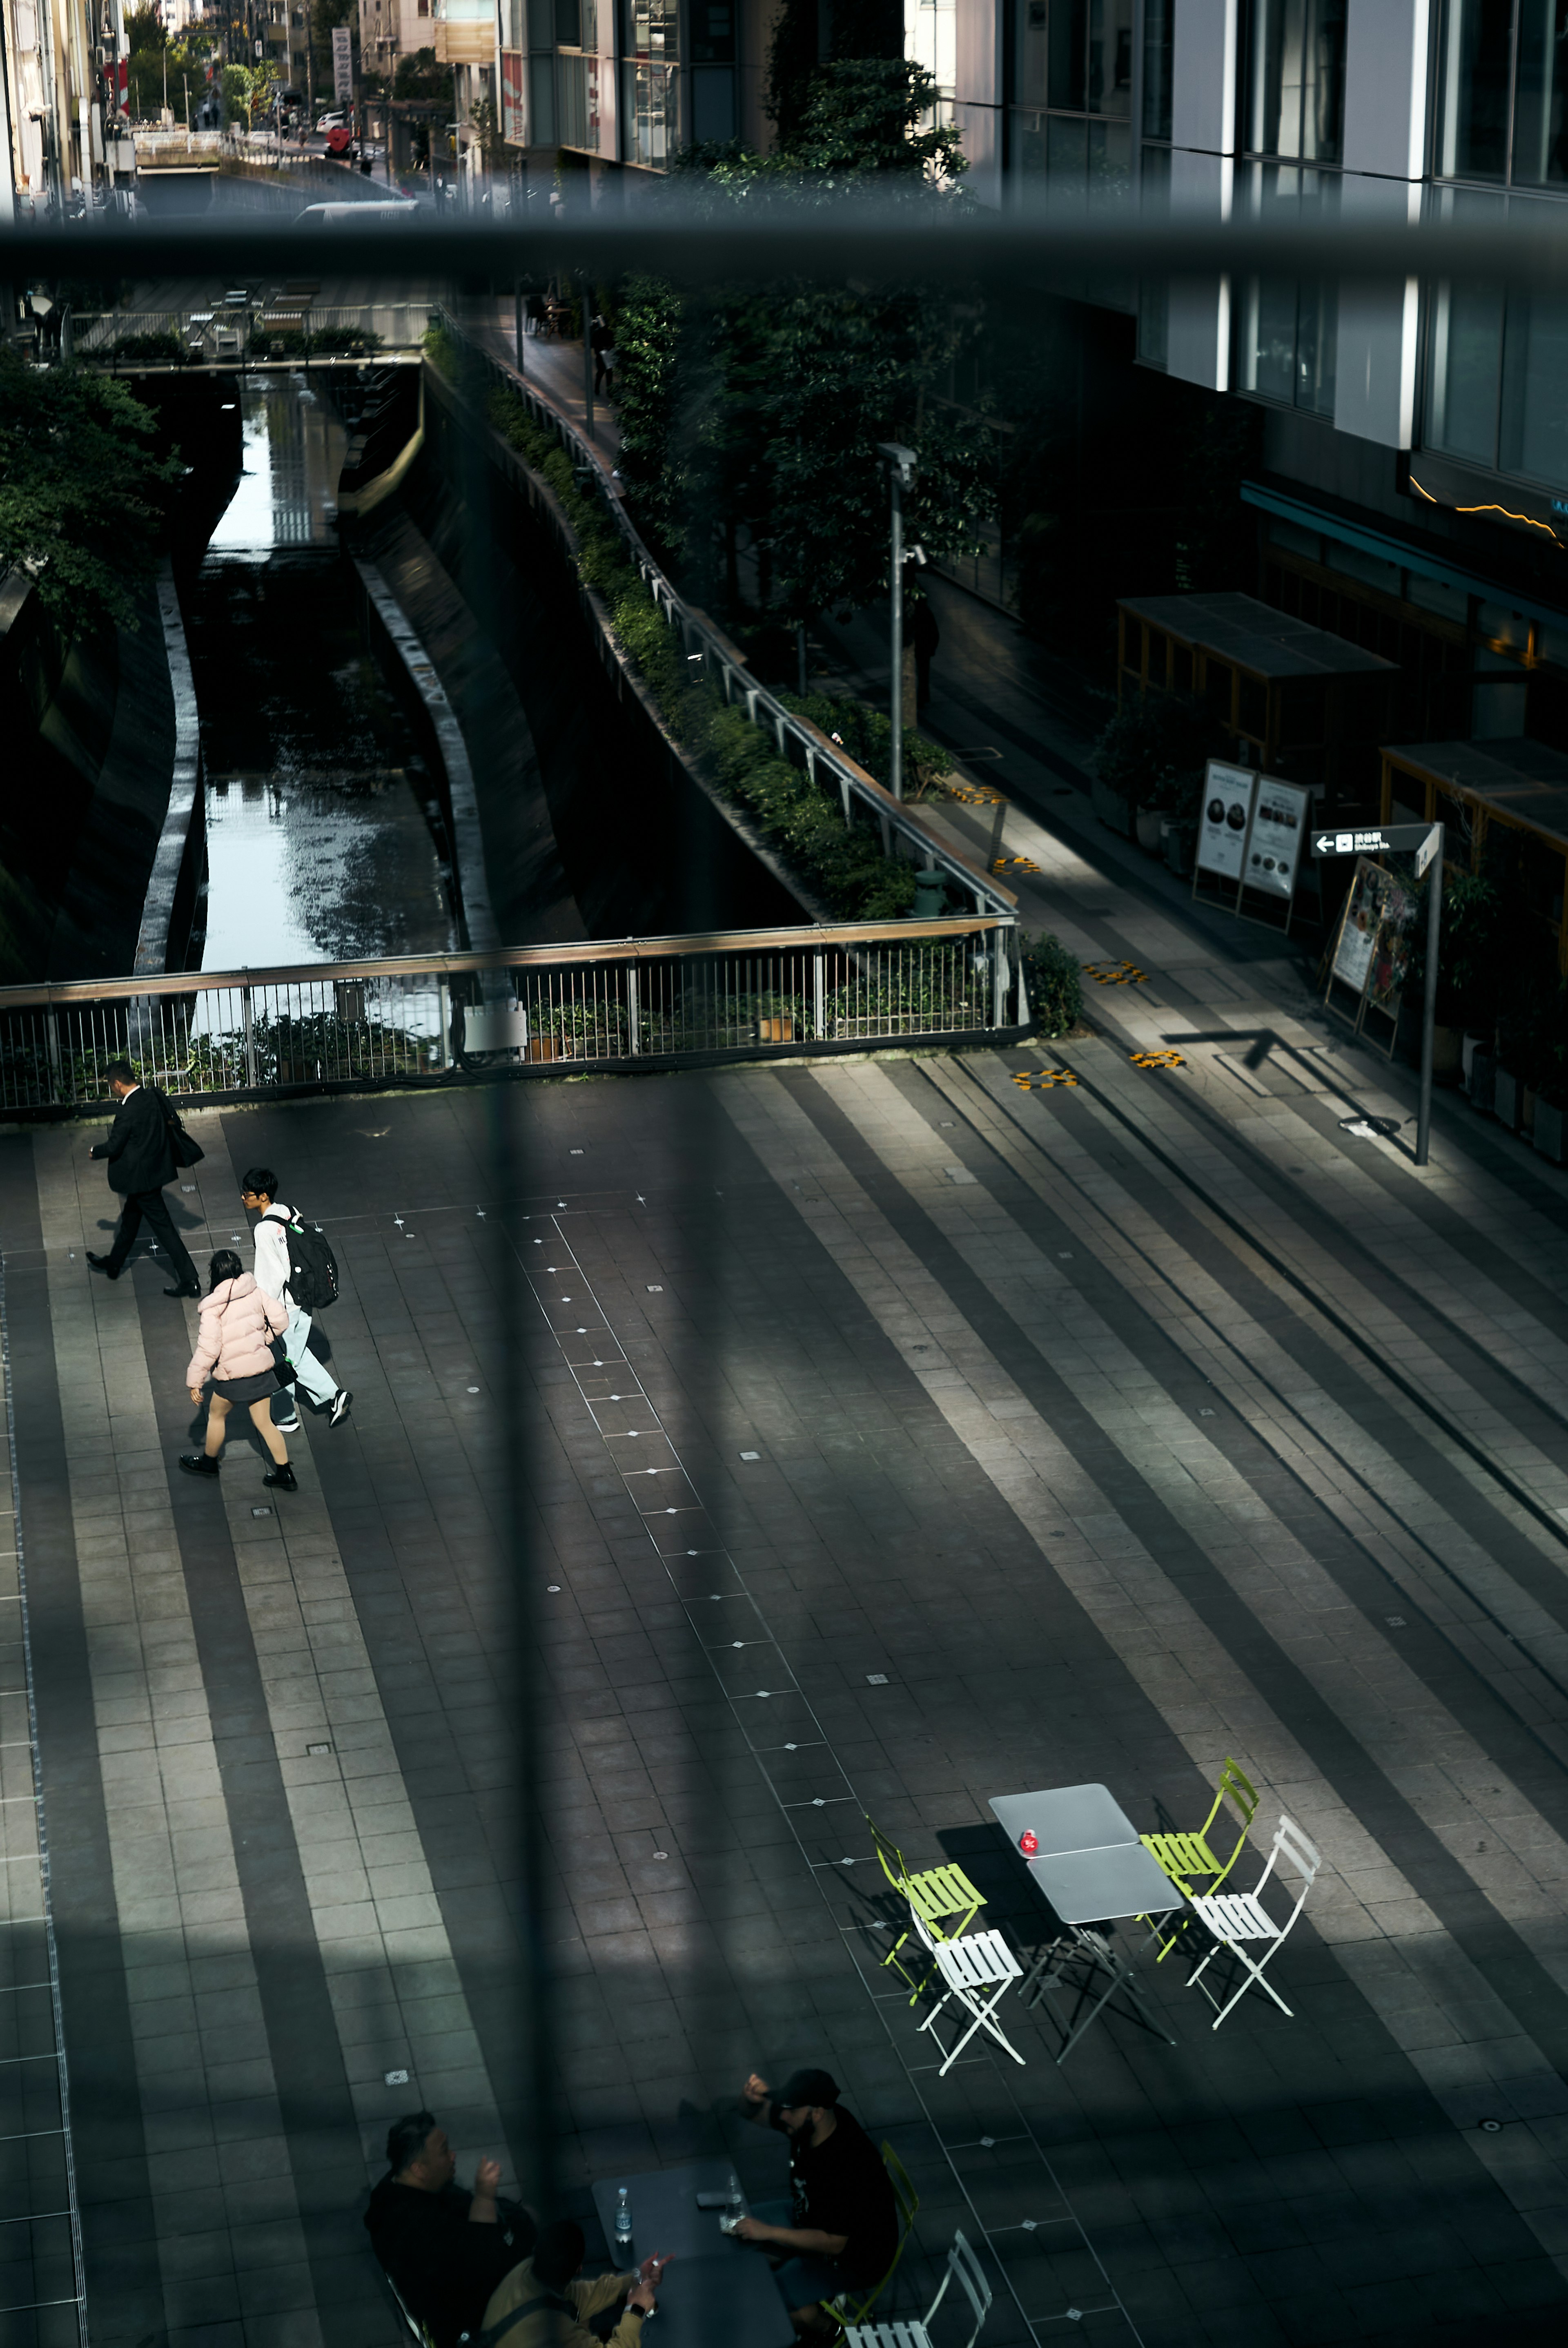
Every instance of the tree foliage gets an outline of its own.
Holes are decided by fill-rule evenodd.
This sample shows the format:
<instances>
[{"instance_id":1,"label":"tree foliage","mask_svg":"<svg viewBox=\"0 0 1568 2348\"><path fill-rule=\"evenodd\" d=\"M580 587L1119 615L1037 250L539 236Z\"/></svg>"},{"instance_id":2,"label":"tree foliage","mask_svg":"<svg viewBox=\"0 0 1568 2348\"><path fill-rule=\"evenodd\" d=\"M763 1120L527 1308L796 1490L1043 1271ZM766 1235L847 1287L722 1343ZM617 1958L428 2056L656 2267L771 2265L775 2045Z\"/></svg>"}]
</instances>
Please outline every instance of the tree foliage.
<instances>
[{"instance_id":1,"label":"tree foliage","mask_svg":"<svg viewBox=\"0 0 1568 2348\"><path fill-rule=\"evenodd\" d=\"M183 470L176 456L160 459L153 446L156 419L122 385L75 365L43 370L25 366L11 352L0 350L0 567L15 567L32 578L44 606L67 628L91 627L110 621L134 626L133 583L151 568L168 488Z\"/></svg>"},{"instance_id":2,"label":"tree foliage","mask_svg":"<svg viewBox=\"0 0 1568 2348\"><path fill-rule=\"evenodd\" d=\"M733 287L686 299L642 280L630 289L618 323L620 413L628 491L641 520L684 566L697 593L736 606L736 541L743 533L755 555L758 602L768 613L798 624L822 608L861 608L889 588L888 486L876 443L897 440L917 451L919 483L906 498L907 533L934 557L974 551L976 525L992 504L990 448L984 423L941 405L937 396L969 326L952 303L915 283L826 286L804 281ZM958 185L964 164L956 132L932 121L936 88L926 70L904 59L868 57L831 64L815 77L792 143L767 157L733 146L689 153L673 177L681 201L714 213L740 207L774 220L874 198L908 211L911 233L938 232L946 215L967 201ZM918 596L917 574L908 573L905 592Z\"/></svg>"},{"instance_id":3,"label":"tree foliage","mask_svg":"<svg viewBox=\"0 0 1568 2348\"><path fill-rule=\"evenodd\" d=\"M439 63L434 47L423 47L399 57L395 73L392 95L395 100L445 104L449 108L454 104L454 78L452 67Z\"/></svg>"}]
</instances>

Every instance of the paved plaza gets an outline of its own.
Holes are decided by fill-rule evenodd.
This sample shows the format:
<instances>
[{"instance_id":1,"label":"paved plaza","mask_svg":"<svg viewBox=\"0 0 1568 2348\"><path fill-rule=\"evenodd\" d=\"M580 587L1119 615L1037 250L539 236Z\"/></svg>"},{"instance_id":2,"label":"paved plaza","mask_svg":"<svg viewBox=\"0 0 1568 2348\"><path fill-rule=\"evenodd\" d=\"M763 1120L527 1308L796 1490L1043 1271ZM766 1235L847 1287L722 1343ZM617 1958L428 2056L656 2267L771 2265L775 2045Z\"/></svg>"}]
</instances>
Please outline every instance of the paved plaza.
<instances>
[{"instance_id":1,"label":"paved plaza","mask_svg":"<svg viewBox=\"0 0 1568 2348\"><path fill-rule=\"evenodd\" d=\"M199 1260L241 1231L237 1175L258 1160L330 1229L345 1285L323 1328L355 1407L339 1432L306 1413L296 1496L264 1491L261 1455L237 1436L217 1490L175 1472L192 1419L182 1379L194 1319L146 1254L112 1287L87 1272L110 1205L83 1125L0 1134L5 1334L28 1652L12 1627L0 1699L6 2305L71 2297L71 2208L79 2210L91 2337L106 2348L371 2348L398 2337L358 2219L389 2117L427 2104L461 2147L589 2214L590 2181L727 2149L754 2197L782 2189L783 2148L734 2118L741 2078L821 2062L922 2197L897 2308L921 2305L956 2226L979 2245L997 2291L984 2344L1560 2341L1568 2323L1568 1196L1562 1178L1455 1101L1441 1102L1430 1169L1346 1120L1413 1114L1411 1082L1327 1026L1276 941L1194 920L1091 839L1018 821L1029 919L1143 981L1088 988L1094 1035L1060 1045L208 1111L189 1120L208 1154L173 1199ZM948 2075L896 1975L866 1812L920 1865L957 1859L1026 1957L1055 1929L986 1807L991 1795L1102 1780L1141 1830L1198 1825L1228 1756L1261 1791L1248 1882L1284 1810L1319 1845L1325 1868L1272 1973L1295 2018L1250 1993L1219 2032L1183 1957L1139 1969L1157 2030L1112 2010L1056 2065L1070 1992L999 2011L1023 2066L978 2039ZM73 2310L0 2315L0 2348L75 2342ZM43 1823L58 1993L53 1993L36 1818ZM548 1957L548 2005L529 1995L531 1949Z\"/></svg>"}]
</instances>

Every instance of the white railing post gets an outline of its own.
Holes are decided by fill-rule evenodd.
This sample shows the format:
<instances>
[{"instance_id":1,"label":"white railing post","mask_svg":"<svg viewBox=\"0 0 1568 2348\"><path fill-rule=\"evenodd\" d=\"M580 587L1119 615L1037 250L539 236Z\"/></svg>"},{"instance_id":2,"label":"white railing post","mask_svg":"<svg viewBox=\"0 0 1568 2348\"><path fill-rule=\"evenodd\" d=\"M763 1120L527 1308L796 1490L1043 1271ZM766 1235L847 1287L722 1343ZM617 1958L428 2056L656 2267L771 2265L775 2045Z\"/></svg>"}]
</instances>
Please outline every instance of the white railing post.
<instances>
[{"instance_id":1,"label":"white railing post","mask_svg":"<svg viewBox=\"0 0 1568 2348\"><path fill-rule=\"evenodd\" d=\"M820 1041L825 1038L826 1018L825 960L824 953L819 951L814 954L814 1029L816 1039Z\"/></svg>"},{"instance_id":2,"label":"white railing post","mask_svg":"<svg viewBox=\"0 0 1568 2348\"><path fill-rule=\"evenodd\" d=\"M251 990L246 983L241 989L241 1000L242 1023L247 1088L254 1089L257 1084L255 1050L252 1024Z\"/></svg>"},{"instance_id":3,"label":"white railing post","mask_svg":"<svg viewBox=\"0 0 1568 2348\"><path fill-rule=\"evenodd\" d=\"M640 984L637 965L629 965L627 979L627 992L629 1031L629 1051L631 1056L638 1056L641 1050L640 1031Z\"/></svg>"}]
</instances>

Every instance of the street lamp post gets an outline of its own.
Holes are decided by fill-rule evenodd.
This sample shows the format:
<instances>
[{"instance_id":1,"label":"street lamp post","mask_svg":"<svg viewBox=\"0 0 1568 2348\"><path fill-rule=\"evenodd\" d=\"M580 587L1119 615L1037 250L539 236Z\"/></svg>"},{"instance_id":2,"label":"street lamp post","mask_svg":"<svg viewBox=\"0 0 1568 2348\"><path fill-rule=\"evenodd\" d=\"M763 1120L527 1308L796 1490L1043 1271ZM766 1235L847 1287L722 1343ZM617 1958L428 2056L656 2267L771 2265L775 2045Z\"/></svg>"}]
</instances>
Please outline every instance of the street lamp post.
<instances>
[{"instance_id":1,"label":"street lamp post","mask_svg":"<svg viewBox=\"0 0 1568 2348\"><path fill-rule=\"evenodd\" d=\"M900 443L877 443L877 452L888 468L891 496L891 604L890 645L892 667L890 710L891 734L890 762L890 788L894 798L902 800L903 729L903 572L904 564L902 491L914 486L917 473L917 453Z\"/></svg>"}]
</instances>

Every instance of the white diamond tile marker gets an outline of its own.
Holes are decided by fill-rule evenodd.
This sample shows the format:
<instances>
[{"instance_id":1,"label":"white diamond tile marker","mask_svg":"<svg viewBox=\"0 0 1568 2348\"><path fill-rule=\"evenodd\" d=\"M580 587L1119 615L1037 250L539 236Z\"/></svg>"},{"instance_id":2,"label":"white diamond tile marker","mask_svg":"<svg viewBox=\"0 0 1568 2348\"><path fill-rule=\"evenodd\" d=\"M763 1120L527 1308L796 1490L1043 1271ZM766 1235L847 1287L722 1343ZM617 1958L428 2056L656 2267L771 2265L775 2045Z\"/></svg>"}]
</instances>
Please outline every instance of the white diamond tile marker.
<instances>
[{"instance_id":1,"label":"white diamond tile marker","mask_svg":"<svg viewBox=\"0 0 1568 2348\"><path fill-rule=\"evenodd\" d=\"M759 1460L761 1456L759 1452L754 1450L744 1450L740 1453L739 1457L743 1461L754 1461Z\"/></svg>"},{"instance_id":2,"label":"white diamond tile marker","mask_svg":"<svg viewBox=\"0 0 1568 2348\"><path fill-rule=\"evenodd\" d=\"M886 1685L890 1684L888 1675L878 1673L867 1673L866 1678L866 1684L872 1685Z\"/></svg>"}]
</instances>

